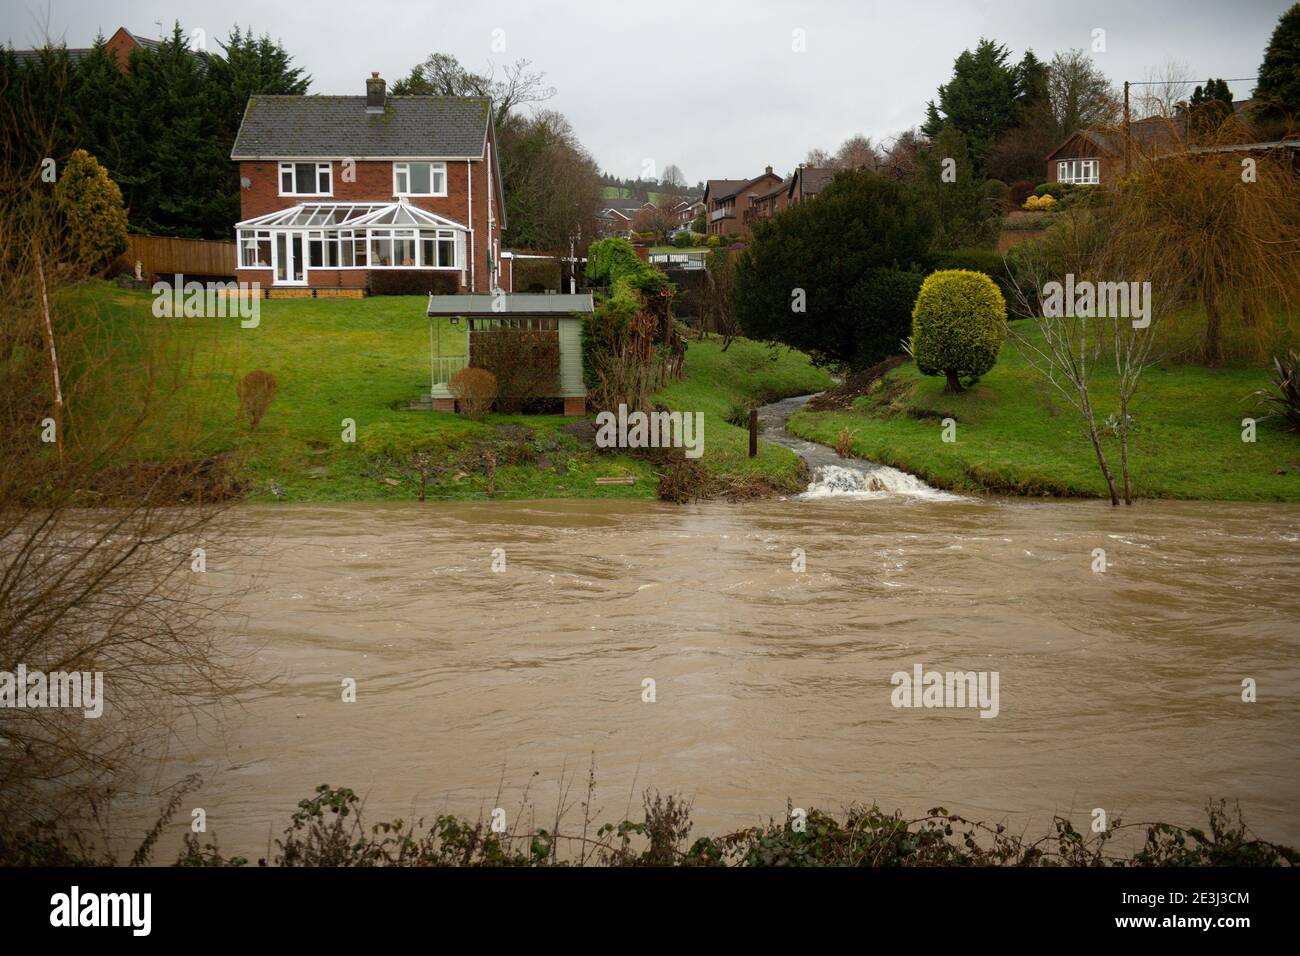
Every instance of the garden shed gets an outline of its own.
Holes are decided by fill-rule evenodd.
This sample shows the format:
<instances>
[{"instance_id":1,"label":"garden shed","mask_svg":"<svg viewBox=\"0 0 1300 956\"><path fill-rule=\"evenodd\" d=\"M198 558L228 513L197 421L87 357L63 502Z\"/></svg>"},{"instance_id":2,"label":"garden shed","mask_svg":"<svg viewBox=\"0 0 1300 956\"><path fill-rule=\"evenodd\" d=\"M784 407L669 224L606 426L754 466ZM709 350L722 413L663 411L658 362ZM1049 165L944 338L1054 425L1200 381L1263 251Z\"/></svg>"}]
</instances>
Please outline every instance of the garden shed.
<instances>
[{"instance_id":1,"label":"garden shed","mask_svg":"<svg viewBox=\"0 0 1300 956\"><path fill-rule=\"evenodd\" d=\"M468 366L484 367L496 374L504 395L509 394L512 382L528 392L527 399L562 399L564 415L585 415L586 401L582 359L582 324L594 310L592 294L500 293L487 294L430 295L427 310L429 319L448 318L465 337L463 355L445 356L431 324L431 397L433 410L455 412L457 404L447 384L455 373Z\"/></svg>"}]
</instances>

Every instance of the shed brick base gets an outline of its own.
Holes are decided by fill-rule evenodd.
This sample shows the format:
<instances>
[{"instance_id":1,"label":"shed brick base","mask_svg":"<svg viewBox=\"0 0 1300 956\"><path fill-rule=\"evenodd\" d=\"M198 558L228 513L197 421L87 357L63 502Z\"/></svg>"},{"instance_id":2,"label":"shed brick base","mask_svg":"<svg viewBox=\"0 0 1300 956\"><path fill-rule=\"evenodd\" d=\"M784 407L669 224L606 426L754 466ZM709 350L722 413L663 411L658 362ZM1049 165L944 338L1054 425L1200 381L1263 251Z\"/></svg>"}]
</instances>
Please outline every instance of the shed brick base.
<instances>
[{"instance_id":1,"label":"shed brick base","mask_svg":"<svg viewBox=\"0 0 1300 956\"><path fill-rule=\"evenodd\" d=\"M432 401L432 410L439 412L455 413L455 398L434 398Z\"/></svg>"},{"instance_id":2,"label":"shed brick base","mask_svg":"<svg viewBox=\"0 0 1300 956\"><path fill-rule=\"evenodd\" d=\"M586 413L586 405L585 398L581 397L566 397L564 400L564 416L584 416Z\"/></svg>"}]
</instances>

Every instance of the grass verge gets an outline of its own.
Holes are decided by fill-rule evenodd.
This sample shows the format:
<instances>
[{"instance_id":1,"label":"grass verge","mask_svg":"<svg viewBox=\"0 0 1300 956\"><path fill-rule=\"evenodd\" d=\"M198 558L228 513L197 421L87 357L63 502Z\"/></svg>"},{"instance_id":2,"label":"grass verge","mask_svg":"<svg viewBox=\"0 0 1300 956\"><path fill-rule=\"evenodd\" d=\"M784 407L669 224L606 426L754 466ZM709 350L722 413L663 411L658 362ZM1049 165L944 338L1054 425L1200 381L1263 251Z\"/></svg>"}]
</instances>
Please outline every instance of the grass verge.
<instances>
[{"instance_id":1,"label":"grass verge","mask_svg":"<svg viewBox=\"0 0 1300 956\"><path fill-rule=\"evenodd\" d=\"M120 395L103 396L98 408L71 410L96 427L112 427L113 416L131 413L133 392L144 386L130 378L141 351L167 338L170 370L178 384L150 433L148 455L162 460L196 443L180 437L200 435L199 452L229 459L250 500L274 500L273 486L290 501L375 501L412 499L419 489L411 457L426 452L434 464L425 492L431 500L484 498L489 484L486 456L495 456L494 495L501 498L653 498L658 479L652 462L632 455L595 452L573 427L575 419L554 415L490 415L480 424L454 414L407 410L408 403L429 391L430 326L423 297L375 297L357 300L302 299L262 300L259 325L244 329L237 318L155 318L151 294L94 281L67 291L73 314L104 329L104 358L124 366L124 385ZM712 474L764 475L783 488L794 480L800 462L791 452L765 444L754 462L744 458L744 432L725 421L734 406L824 387L829 378L799 353L738 341L724 354L716 340L690 342L685 379L664 390L659 399L673 410L705 412L706 435L702 465ZM258 428L252 431L240 418L235 385L252 369L265 369L276 376L279 391ZM443 355L465 355L465 330L440 319L434 327L435 345ZM596 485L596 477L635 476L633 485ZM344 419L355 421L355 442L343 442Z\"/></svg>"},{"instance_id":2,"label":"grass verge","mask_svg":"<svg viewBox=\"0 0 1300 956\"><path fill-rule=\"evenodd\" d=\"M911 362L881 378L847 410L800 413L792 417L787 430L807 439L833 446L843 429L850 430L854 455L904 469L937 486L958 491L1096 497L1105 495L1105 483L1076 411L1026 360L1012 340L1007 342L994 369L963 394L944 395L942 378L922 376ZM1149 368L1144 377L1132 413L1137 427L1131 438L1131 468L1138 497L1219 500L1300 501L1300 436L1287 432L1279 420L1259 421L1255 443L1242 441L1242 419L1263 414L1251 392L1268 386L1267 373L1257 368L1204 368L1188 364ZM1099 367L1092 393L1103 418L1115 402L1114 372ZM1105 451L1118 480L1118 442L1108 433ZM956 421L956 442L940 440L945 417Z\"/></svg>"}]
</instances>

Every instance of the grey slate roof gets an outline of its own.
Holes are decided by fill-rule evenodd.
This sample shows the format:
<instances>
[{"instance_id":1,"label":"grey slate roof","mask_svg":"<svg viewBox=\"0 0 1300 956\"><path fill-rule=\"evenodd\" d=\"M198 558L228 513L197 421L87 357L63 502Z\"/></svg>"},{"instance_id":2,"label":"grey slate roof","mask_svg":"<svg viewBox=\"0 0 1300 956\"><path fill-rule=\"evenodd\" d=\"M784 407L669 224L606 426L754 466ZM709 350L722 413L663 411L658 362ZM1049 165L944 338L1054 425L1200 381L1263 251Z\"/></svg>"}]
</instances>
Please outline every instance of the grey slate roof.
<instances>
[{"instance_id":1,"label":"grey slate roof","mask_svg":"<svg viewBox=\"0 0 1300 956\"><path fill-rule=\"evenodd\" d=\"M603 198L599 201L598 210L615 210L629 217L637 212L645 206L647 200L634 198Z\"/></svg>"},{"instance_id":2,"label":"grey slate roof","mask_svg":"<svg viewBox=\"0 0 1300 956\"><path fill-rule=\"evenodd\" d=\"M17 65L24 66L30 63L37 63L41 61L43 51L34 49L23 49L21 50L11 50ZM88 48L67 48L61 52L66 52L69 62L74 64L86 58L92 51ZM59 52L58 47L55 52Z\"/></svg>"},{"instance_id":3,"label":"grey slate roof","mask_svg":"<svg viewBox=\"0 0 1300 956\"><path fill-rule=\"evenodd\" d=\"M365 96L283 95L256 95L250 98L230 157L234 160L293 157L308 158L479 158L483 155L491 113L489 99L424 96L388 96L384 114L368 114Z\"/></svg>"}]
</instances>

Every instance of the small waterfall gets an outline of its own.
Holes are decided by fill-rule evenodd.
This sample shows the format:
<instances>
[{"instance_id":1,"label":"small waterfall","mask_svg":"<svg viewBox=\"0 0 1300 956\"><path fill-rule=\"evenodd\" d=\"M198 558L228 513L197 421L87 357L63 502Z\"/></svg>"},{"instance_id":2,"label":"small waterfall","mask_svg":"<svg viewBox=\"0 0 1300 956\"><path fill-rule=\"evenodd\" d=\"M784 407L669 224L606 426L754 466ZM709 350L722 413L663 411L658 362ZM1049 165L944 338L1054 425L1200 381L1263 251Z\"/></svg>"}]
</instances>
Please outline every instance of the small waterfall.
<instances>
[{"instance_id":1,"label":"small waterfall","mask_svg":"<svg viewBox=\"0 0 1300 956\"><path fill-rule=\"evenodd\" d=\"M764 428L763 439L792 450L806 461L812 470L812 480L807 490L797 497L805 499L818 499L834 497L883 498L898 497L932 501L959 501L970 500L961 496L937 490L915 476L891 467L855 458L843 459L828 447L795 437L785 430L785 422L813 396L809 395L789 398L764 406L757 411Z\"/></svg>"},{"instance_id":2,"label":"small waterfall","mask_svg":"<svg viewBox=\"0 0 1300 956\"><path fill-rule=\"evenodd\" d=\"M799 497L812 499L839 496L872 497L906 496L921 499L954 501L961 497L934 489L915 476L884 465L874 465L865 469L831 464L816 466L809 488Z\"/></svg>"}]
</instances>

